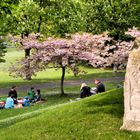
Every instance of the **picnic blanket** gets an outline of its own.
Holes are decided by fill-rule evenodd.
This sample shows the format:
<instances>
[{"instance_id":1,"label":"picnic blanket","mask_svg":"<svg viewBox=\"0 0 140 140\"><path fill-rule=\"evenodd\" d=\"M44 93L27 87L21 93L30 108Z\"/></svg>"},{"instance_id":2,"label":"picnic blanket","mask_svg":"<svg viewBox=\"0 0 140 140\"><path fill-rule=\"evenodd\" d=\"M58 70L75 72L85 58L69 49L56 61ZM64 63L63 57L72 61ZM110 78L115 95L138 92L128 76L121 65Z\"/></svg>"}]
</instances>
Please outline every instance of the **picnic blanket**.
<instances>
[{"instance_id":1,"label":"picnic blanket","mask_svg":"<svg viewBox=\"0 0 140 140\"><path fill-rule=\"evenodd\" d=\"M5 105L5 101L0 101L0 106L4 106Z\"/></svg>"}]
</instances>

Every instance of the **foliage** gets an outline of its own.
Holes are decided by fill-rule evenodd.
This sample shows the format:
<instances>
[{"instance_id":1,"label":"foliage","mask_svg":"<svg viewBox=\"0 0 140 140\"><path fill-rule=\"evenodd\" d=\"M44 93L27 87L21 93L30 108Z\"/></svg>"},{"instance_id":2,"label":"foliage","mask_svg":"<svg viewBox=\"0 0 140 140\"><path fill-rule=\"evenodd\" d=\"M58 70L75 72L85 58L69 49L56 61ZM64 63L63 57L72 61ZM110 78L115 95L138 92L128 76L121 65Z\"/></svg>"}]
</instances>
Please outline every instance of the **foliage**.
<instances>
[{"instance_id":1,"label":"foliage","mask_svg":"<svg viewBox=\"0 0 140 140\"><path fill-rule=\"evenodd\" d=\"M53 63L56 68L58 67L67 66L72 69L75 74L79 72L78 68L76 64L80 61L86 61L90 66L91 64L94 68L97 67L110 67L114 65L116 65L121 68L124 68L126 65L129 52L132 48L134 43L133 41L125 41L119 40L117 41L110 37L109 37L107 33L100 34L98 35L94 35L86 33L82 33L84 34L73 34L70 39L56 38L48 38L44 41L40 41L35 37L40 35L36 34L32 34L27 37L20 39L21 38L16 39L14 38L13 40L18 42L22 42L22 46L24 49L28 49L32 48L33 49L32 54L30 57L22 59L18 65L11 67L11 72L16 72L16 76L19 76L24 77L25 73L28 71L23 67L29 63L30 63L30 68L29 72L31 76L32 75L41 70L42 70L46 69L48 65ZM134 29L130 29L125 33L131 35L135 37L139 35L140 33L136 28L132 28Z\"/></svg>"},{"instance_id":2,"label":"foliage","mask_svg":"<svg viewBox=\"0 0 140 140\"><path fill-rule=\"evenodd\" d=\"M138 0L133 0L135 1L129 0L103 0L105 1L99 0L82 0L85 1L85 19L87 27L87 29L86 31L94 33L101 33L105 31L109 31L111 36L114 36L116 40L117 39L122 39L122 35L123 36L125 31L129 28L132 28L133 26L140 27L139 23L140 19L140 16L138 16L140 13L140 1Z\"/></svg>"},{"instance_id":3,"label":"foliage","mask_svg":"<svg viewBox=\"0 0 140 140\"><path fill-rule=\"evenodd\" d=\"M130 35L135 38L139 36L140 36L140 31L135 27L131 28L133 29L128 29L128 31L124 33L127 35Z\"/></svg>"},{"instance_id":4,"label":"foliage","mask_svg":"<svg viewBox=\"0 0 140 140\"><path fill-rule=\"evenodd\" d=\"M9 32L8 26L12 25L10 24L8 23L10 22L8 22L6 17L8 16L12 16L12 9L16 6L18 5L19 1L20 0L11 0L13 1L9 0L1 0L0 5L0 16L1 20L0 21L0 34L6 34L4 33Z\"/></svg>"},{"instance_id":5,"label":"foliage","mask_svg":"<svg viewBox=\"0 0 140 140\"><path fill-rule=\"evenodd\" d=\"M77 24L81 17L79 10L81 5L77 2L73 1L70 0L66 1L65 0L60 2L59 0L49 1L49 0L45 2L46 1L41 0L37 1L29 0L22 0L17 4L19 5L15 5L11 6L10 12L5 14L4 19L5 19L2 25L3 32L7 31L15 35L19 35L23 38L24 36L28 36L31 32L38 33L40 32L47 35L60 36L64 36L68 33L74 32L78 31L79 27L83 27L81 23ZM29 69L31 64L25 62L25 67L26 79L30 80L32 75ZM25 49L25 57L31 56L30 55L30 49Z\"/></svg>"},{"instance_id":6,"label":"foliage","mask_svg":"<svg viewBox=\"0 0 140 140\"><path fill-rule=\"evenodd\" d=\"M74 33L79 31L83 31L85 27L83 20L82 10L83 10L81 6L80 2L76 2L75 0L52 0L54 1L49 1L49 2L45 9L47 14L48 13L46 18L47 18L49 24L48 25L50 29L51 34L57 36L63 37L68 35L69 34Z\"/></svg>"},{"instance_id":7,"label":"foliage","mask_svg":"<svg viewBox=\"0 0 140 140\"><path fill-rule=\"evenodd\" d=\"M15 2L11 2L11 6L9 0L6 1L5 3L4 0L0 6L0 7L3 11L1 13L4 22L1 23L1 31L4 32L9 32L15 35L27 35L33 32L35 33L40 32L46 35L50 36L64 36L70 33L76 32L80 30L83 30L84 26L82 21L82 17L81 12L82 14L82 9L80 3L73 0L66 0L68 1L62 0L63 1L57 0L46 0L48 1L42 0L22 0ZM2 5L6 4L6 8Z\"/></svg>"},{"instance_id":8,"label":"foliage","mask_svg":"<svg viewBox=\"0 0 140 140\"><path fill-rule=\"evenodd\" d=\"M76 60L75 61L76 57L74 53L72 50L68 51L68 50L72 44L71 44L70 40L66 39L61 39L49 38L46 40L42 42L38 41L36 38L37 34L31 34L27 37L22 38L24 39L14 39L14 41L23 42L21 43L23 48L26 49L32 48L33 49L32 54L32 56L27 58L24 58L20 61L22 64L18 66L19 68L17 71L16 75L19 76L24 77L25 73L26 75L26 70L23 66L30 62L30 71L29 71L31 75L35 74L38 71L46 69L47 65L51 63L52 64L54 64L54 67L57 68L61 68L61 67L66 65L70 68L75 71L76 70L77 72L77 68L75 64ZM12 71L16 71L16 70L14 66L10 68ZM19 61L18 64L20 64ZM22 73L21 71L22 68ZM74 62L72 62L73 60Z\"/></svg>"},{"instance_id":9,"label":"foliage","mask_svg":"<svg viewBox=\"0 0 140 140\"><path fill-rule=\"evenodd\" d=\"M110 67L114 65L117 65L121 67L123 66L124 68L126 65L127 60L129 52L129 51L133 45L133 43L132 41L128 42L119 40L117 41L112 38L111 38L105 33L97 35L93 35L85 33L81 35L79 34L74 35L75 44L80 44L79 47L79 52L78 56L80 60L86 61L86 62L94 67Z\"/></svg>"},{"instance_id":10,"label":"foliage","mask_svg":"<svg viewBox=\"0 0 140 140\"><path fill-rule=\"evenodd\" d=\"M0 36L0 64L1 62L5 62L5 61L3 57L5 56L6 50L5 51L6 47L6 42L4 42L4 40L2 36Z\"/></svg>"},{"instance_id":11,"label":"foliage","mask_svg":"<svg viewBox=\"0 0 140 140\"><path fill-rule=\"evenodd\" d=\"M81 1L73 0L23 0L19 1L1 0L0 7L1 17L3 22L0 22L0 32L8 32L20 35L23 34L29 34L33 32L40 32L48 36L54 36L65 37L63 36L69 37L69 34L81 31L86 32L91 32L95 34L104 32L105 31L109 31L111 36L115 37L115 39L124 39L125 41L124 33L128 28L132 28L134 26L139 27L139 23L140 17L139 18L140 4L140 0L131 1L133 0L103 0L105 1L99 0L79 0Z\"/></svg>"},{"instance_id":12,"label":"foliage","mask_svg":"<svg viewBox=\"0 0 140 140\"><path fill-rule=\"evenodd\" d=\"M24 34L22 35L27 35L32 32L37 32L39 22L40 22L39 18L43 13L43 9L39 7L36 3L31 0L21 0L20 3L11 10L11 15L7 14L7 24L9 24L8 28L10 32L17 35L17 34L19 35Z\"/></svg>"}]
</instances>

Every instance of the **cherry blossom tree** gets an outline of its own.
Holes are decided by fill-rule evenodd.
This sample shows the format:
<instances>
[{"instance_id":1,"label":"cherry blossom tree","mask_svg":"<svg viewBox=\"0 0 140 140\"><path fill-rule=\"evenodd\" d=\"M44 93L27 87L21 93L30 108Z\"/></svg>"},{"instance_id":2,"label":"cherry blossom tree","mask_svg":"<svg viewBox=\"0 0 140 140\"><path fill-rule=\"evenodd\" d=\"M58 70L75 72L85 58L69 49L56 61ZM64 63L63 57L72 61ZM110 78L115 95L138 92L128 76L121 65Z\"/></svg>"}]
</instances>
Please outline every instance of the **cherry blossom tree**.
<instances>
[{"instance_id":1,"label":"cherry blossom tree","mask_svg":"<svg viewBox=\"0 0 140 140\"><path fill-rule=\"evenodd\" d=\"M62 70L61 85L61 91L62 95L64 94L64 90L63 86L65 74L65 68L69 68L73 70L74 74L76 74L81 71L78 70L77 63L80 61L84 61L88 64L94 67L110 67L114 66L116 70L117 67L122 68L126 66L129 53L134 43L133 41L128 41L116 40L110 37L109 37L107 32L97 35L93 35L88 33L84 33L80 34L79 33L71 35L71 38L67 39L61 38L55 38L39 39L40 34L31 34L27 37L21 39L19 38L13 38L14 42L17 42L17 44L22 44L22 48L25 49L32 49L32 54L28 57L24 58L19 62L15 65L12 65L10 69L11 73L14 73L16 77L17 76L24 77L27 73L31 76L36 74L36 72L43 70L44 70L50 65L48 64L53 64L53 67L61 68ZM131 29L130 29L125 33L135 37L139 36L140 32L135 28ZM26 65L30 65L30 69L26 69Z\"/></svg>"},{"instance_id":2,"label":"cherry blossom tree","mask_svg":"<svg viewBox=\"0 0 140 140\"><path fill-rule=\"evenodd\" d=\"M72 39L75 40L75 44L79 44L77 46L79 45L79 51L78 58L81 60L86 61L86 62L94 67L110 67L115 66L113 67L119 66L120 68L126 66L128 55L130 50L133 45L133 41L129 41L129 42L119 40L117 41L112 38L108 37L107 33L105 33L98 35L93 35L85 33L83 34L76 34L72 36Z\"/></svg>"},{"instance_id":3,"label":"cherry blossom tree","mask_svg":"<svg viewBox=\"0 0 140 140\"><path fill-rule=\"evenodd\" d=\"M28 57L22 59L17 62L17 64L12 65L10 68L10 74L13 74L14 71L14 76L26 77L27 73L31 76L36 74L36 72L43 70L44 70L49 67L49 64L53 65L53 67L62 69L61 84L61 94L64 95L64 90L63 86L66 69L67 68L72 70L75 75L79 72L83 72L79 70L76 64L78 61L76 52L74 50L75 46L73 46L72 40L68 39L64 39L48 38L44 41L42 41L42 42L36 39L38 35L32 34L27 37L21 39L19 38L12 38L13 41L17 43L15 44L22 44L22 47L25 49L32 49L32 54ZM29 65L30 63L30 69L27 68L26 65Z\"/></svg>"}]
</instances>

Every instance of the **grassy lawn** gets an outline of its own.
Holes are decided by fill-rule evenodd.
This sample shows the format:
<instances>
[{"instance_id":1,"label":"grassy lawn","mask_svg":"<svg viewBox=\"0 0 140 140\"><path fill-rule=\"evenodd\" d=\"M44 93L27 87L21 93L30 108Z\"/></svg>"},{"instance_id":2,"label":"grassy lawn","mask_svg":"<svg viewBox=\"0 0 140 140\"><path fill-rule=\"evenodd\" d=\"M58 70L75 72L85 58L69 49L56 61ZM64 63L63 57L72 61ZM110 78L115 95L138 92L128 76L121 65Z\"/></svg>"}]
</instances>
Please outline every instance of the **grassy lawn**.
<instances>
[{"instance_id":1,"label":"grassy lawn","mask_svg":"<svg viewBox=\"0 0 140 140\"><path fill-rule=\"evenodd\" d=\"M11 65L9 64L16 61L16 59L17 59L25 55L24 54L22 51L17 50L14 48L8 48L5 58L6 59L6 63L1 63L0 66L0 76L1 74L0 83L0 88L3 87L9 87L13 85L17 85L30 84L45 82L58 81L60 78L61 74L61 70L56 71L55 69L47 69L47 70L43 72L39 72L37 75L37 77L33 77L33 80L31 81L25 81L21 79L20 78L16 79L13 78L8 75L8 67ZM73 99L79 97L79 93L80 85L79 86L67 87L65 87L65 91L67 94L67 96L65 97L60 97L60 90L58 87L54 88L48 88L47 90L41 89L44 96L46 96L48 100L47 101L46 103L39 105L34 105L29 108L20 109L8 110L1 110L0 113L0 120L1 120L5 118L11 117L28 112L31 112L40 108L42 108L51 106L66 102L67 102L71 99ZM88 72L86 75L82 75L74 78L72 72L66 74L66 80L70 80L85 79L93 79L96 77L106 77L121 76L125 74L123 72L115 74L110 70L95 69L87 67L82 67L80 68ZM105 84L108 90L115 88L118 83L117 80L115 83L107 82ZM18 93L20 97L23 97L27 94L25 93ZM92 87L96 85L94 85L91 83L92 84L88 85Z\"/></svg>"},{"instance_id":2,"label":"grassy lawn","mask_svg":"<svg viewBox=\"0 0 140 140\"><path fill-rule=\"evenodd\" d=\"M20 139L24 140L29 139L34 140L38 139L39 140L46 140L44 139L53 140L72 140L74 139L79 140L83 140L87 139L88 140L92 139L97 140L140 140L140 133L125 131L121 131L120 128L122 124L123 112L123 89L115 89L104 93L77 101L50 109L43 110L39 115L32 115L27 119L19 121L20 117L14 120L13 123L9 123L9 124L5 122L5 124L1 125L0 138L2 140L6 140L10 137L10 140Z\"/></svg>"},{"instance_id":3,"label":"grassy lawn","mask_svg":"<svg viewBox=\"0 0 140 140\"><path fill-rule=\"evenodd\" d=\"M140 140L140 134L126 131L119 131L122 124L123 110L123 89L116 89L117 84L124 84L117 81L114 82L105 82L107 92L105 93L94 96L77 101L71 102L71 100L74 100L79 97L79 93L80 85L70 86L65 87L66 96L60 96L60 91L59 87L53 88L51 87L46 90L41 88L42 93L47 99L47 101L41 104L34 104L29 107L19 109L15 109L7 110L6 109L0 110L0 140L8 140L6 139L15 140L23 139L40 140L76 140L88 140L92 139L97 140ZM51 82L58 81L61 76L61 70L49 69L45 71L37 73L37 77L33 77L33 81L25 81L19 78L15 79L9 76L8 69L11 63L17 61L15 60L25 55L22 51L18 51L14 48L9 48L6 54L5 59L7 60L6 63L0 63L0 73L1 77L0 82L0 88L11 87L9 86L15 85L19 86L20 85L30 84ZM76 77L73 76L72 72L66 74L65 80L89 80L97 78L103 78L120 76L124 76L124 71L114 74L112 70L94 69L93 68L80 66L80 68L88 73L85 75L80 75ZM19 93L19 97L24 97L27 93ZM89 86L93 87L95 86L92 82Z\"/></svg>"},{"instance_id":4,"label":"grassy lawn","mask_svg":"<svg viewBox=\"0 0 140 140\"><path fill-rule=\"evenodd\" d=\"M64 96L61 96L59 91L61 90L57 87L58 88L49 88L46 90L42 90L42 93L45 98L47 98L47 101L45 103L41 104L34 104L29 107L25 108L18 109L8 110L5 109L0 111L0 120L4 119L18 115L36 110L43 108L44 108L56 105L63 103L68 102L72 99L72 100L79 97L80 84L79 86L65 87L65 93L68 95ZM106 88L107 91L112 89L116 88L117 83L118 84L123 84L121 83L106 82L105 84ZM19 97L23 97L26 96L26 93L19 93ZM92 85L88 85L91 87L96 86L91 84ZM2 97L6 99L6 97L4 96Z\"/></svg>"}]
</instances>

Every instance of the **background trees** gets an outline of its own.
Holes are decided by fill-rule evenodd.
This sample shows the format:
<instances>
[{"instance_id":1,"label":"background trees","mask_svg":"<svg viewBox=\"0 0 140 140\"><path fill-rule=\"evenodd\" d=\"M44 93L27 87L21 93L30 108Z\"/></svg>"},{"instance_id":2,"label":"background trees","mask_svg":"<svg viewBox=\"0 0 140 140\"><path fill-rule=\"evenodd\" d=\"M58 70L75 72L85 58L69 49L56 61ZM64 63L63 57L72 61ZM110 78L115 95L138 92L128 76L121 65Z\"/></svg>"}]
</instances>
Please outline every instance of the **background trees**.
<instances>
[{"instance_id":1,"label":"background trees","mask_svg":"<svg viewBox=\"0 0 140 140\"><path fill-rule=\"evenodd\" d=\"M12 22L13 21L9 22L8 22L7 18L11 16L12 16L12 9L18 5L19 1L20 0L12 0L14 1L8 0L1 0L0 5L0 20L1 18L0 23L0 34L4 34L8 32L9 33L10 32L9 27L9 26L13 25L11 24Z\"/></svg>"},{"instance_id":2,"label":"background trees","mask_svg":"<svg viewBox=\"0 0 140 140\"><path fill-rule=\"evenodd\" d=\"M140 27L139 23L140 19L140 17L138 16L140 13L140 1L138 0L133 0L135 1L129 0L103 0L105 1L99 0L85 0L85 18L88 32L96 33L100 33L104 31L109 31L111 36L115 37L115 39L122 39L125 31L129 28L132 28L133 26Z\"/></svg>"},{"instance_id":3,"label":"background trees","mask_svg":"<svg viewBox=\"0 0 140 140\"><path fill-rule=\"evenodd\" d=\"M139 27L140 16L138 16L140 13L140 1L136 0L132 1L133 0L103 0L105 1L99 0L82 0L78 1L72 0L29 0L14 1L6 0L7 1L2 0L0 4L1 14L5 20L3 23L2 29L6 31L16 34L27 34L24 32L40 32L48 36L59 36L63 37L68 34L77 32L81 31L84 32L101 33L105 31L109 31L111 35L118 39L123 39L122 35L128 28L132 28L134 26Z\"/></svg>"},{"instance_id":4,"label":"background trees","mask_svg":"<svg viewBox=\"0 0 140 140\"><path fill-rule=\"evenodd\" d=\"M18 3L10 7L10 12L5 15L5 21L2 25L3 30L5 29L4 33L5 32L7 31L14 35L18 35L22 37L20 38L28 37L29 34L33 32L34 33L42 33L47 36L64 36L70 33L72 33L78 31L83 28L83 27L80 21L81 17L80 12L81 8L79 3L74 1L69 0L65 1L66 0L61 1L57 0L49 1L51 0L46 1L42 0L22 0ZM30 56L31 50L30 48L24 50L25 52L25 57L27 58ZM27 80L31 80L31 76L28 71L26 77ZM29 69L30 67L30 63L24 66L30 71Z\"/></svg>"},{"instance_id":5,"label":"background trees","mask_svg":"<svg viewBox=\"0 0 140 140\"><path fill-rule=\"evenodd\" d=\"M8 1L2 2L5 4L1 4L1 10L2 8L4 12L1 12L2 13L4 18L5 18L5 22L2 24L4 32L8 30L8 32L9 32L16 35L21 35L19 34L25 35L33 32L35 33L40 32L48 36L64 36L67 34L83 30L84 27L82 21L82 8L80 2L73 1L69 0L65 1L65 0L60 1L58 0L46 0L48 1L42 0L23 0L14 2L13 0L10 5L10 1L6 0ZM6 9L4 6L2 5L6 5ZM5 16L4 13L5 11L6 12Z\"/></svg>"},{"instance_id":6,"label":"background trees","mask_svg":"<svg viewBox=\"0 0 140 140\"><path fill-rule=\"evenodd\" d=\"M82 10L83 10L80 2L73 0L52 0L54 1L50 1L48 5L46 7L46 13L48 13L50 14L47 14L48 22L50 22L49 26L51 34L55 35L56 36L64 37L68 34L73 33L80 31L83 31L85 27L83 20Z\"/></svg>"}]
</instances>

